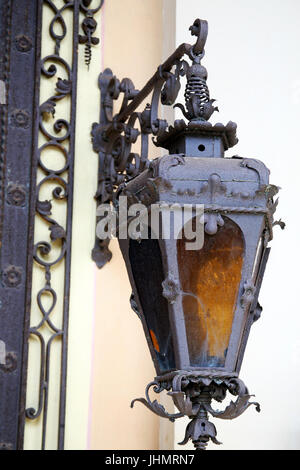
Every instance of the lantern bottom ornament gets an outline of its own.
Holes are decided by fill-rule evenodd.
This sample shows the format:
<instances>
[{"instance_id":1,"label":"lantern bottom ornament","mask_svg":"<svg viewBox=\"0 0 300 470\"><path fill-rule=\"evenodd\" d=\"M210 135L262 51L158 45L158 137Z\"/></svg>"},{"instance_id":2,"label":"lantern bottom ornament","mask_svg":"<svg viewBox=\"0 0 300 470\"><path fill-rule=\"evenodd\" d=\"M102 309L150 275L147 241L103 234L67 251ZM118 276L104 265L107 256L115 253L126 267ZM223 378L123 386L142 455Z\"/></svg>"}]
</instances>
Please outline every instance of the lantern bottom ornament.
<instances>
[{"instance_id":1,"label":"lantern bottom ornament","mask_svg":"<svg viewBox=\"0 0 300 470\"><path fill-rule=\"evenodd\" d=\"M177 419L187 415L191 420L187 426L185 436L180 445L185 445L190 440L192 441L196 450L205 450L210 440L215 444L219 445L223 444L216 439L217 433L215 425L209 421L208 414L217 418L231 420L241 415L249 406L254 405L257 412L261 412L259 403L250 400L253 395L250 395L246 386L236 373L230 374L216 370L206 370L188 371L180 370L175 372L169 373L156 377L146 388L146 398L137 398L130 403L132 408L135 402L141 402L153 412L161 417L167 418L173 422ZM170 414L165 410L164 405L159 404L157 400L151 401L149 394L151 387L157 394L166 389L167 394L171 396L176 407L180 413ZM237 397L235 401L231 401L229 405L222 411L213 409L211 405L212 399L220 403L225 399L227 392Z\"/></svg>"}]
</instances>

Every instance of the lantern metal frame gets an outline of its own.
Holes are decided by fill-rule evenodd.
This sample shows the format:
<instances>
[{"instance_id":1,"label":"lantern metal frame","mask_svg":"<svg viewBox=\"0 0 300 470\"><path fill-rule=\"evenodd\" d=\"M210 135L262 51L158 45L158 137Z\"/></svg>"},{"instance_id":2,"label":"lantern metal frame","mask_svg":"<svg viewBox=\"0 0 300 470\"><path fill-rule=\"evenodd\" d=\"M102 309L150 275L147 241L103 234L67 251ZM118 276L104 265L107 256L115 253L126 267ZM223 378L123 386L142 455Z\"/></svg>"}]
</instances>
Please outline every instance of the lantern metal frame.
<instances>
[{"instance_id":1,"label":"lantern metal frame","mask_svg":"<svg viewBox=\"0 0 300 470\"><path fill-rule=\"evenodd\" d=\"M267 245L273 236L273 226L277 224L284 228L284 223L272 219L279 199L273 200L280 188L269 183L269 170L258 160L238 157L224 158L224 152L237 143L236 124L230 121L226 126L220 123L213 125L207 121L217 109L210 98L206 82L207 72L201 64L209 26L205 20L197 19L190 28L191 33L197 37L196 45L182 44L157 70L141 91L136 90L131 80L127 78L119 81L108 68L98 77L101 94L100 124L94 123L92 129L93 147L99 158L98 188L96 198L98 204L108 203L117 207L119 195L127 195L129 205L142 202L150 212L152 203L178 203L192 206L200 202L204 205L204 230L211 235L215 234L226 216L240 228L244 238L244 254L242 271L229 344L224 367L194 367L190 365L181 299L181 291L176 260L176 240L158 240L165 276L162 286L162 295L167 301L175 358L175 367L171 370L162 370L159 364L138 292L129 254L129 240L118 239L133 290L130 301L133 309L140 317L157 374L156 378L146 387L146 398L133 399L132 406L138 400L160 416L168 418L172 421L185 415L191 419L182 445L191 439L197 449L205 449L210 438L217 445L216 428L208 419L208 414L223 419L232 419L240 415L253 403L259 412L259 404L250 400L250 395L247 388L238 376L251 326L259 317L262 309L258 301L258 297L270 249ZM176 120L172 126L158 117L159 105L174 106L180 87L180 78L187 76L185 95L185 105L175 104L189 121ZM109 240L96 238L92 256L99 268L110 260ZM179 412L170 415L157 400L151 401L149 392L152 387L158 393L165 389L172 398ZM155 145L169 150L169 154L150 161L148 154L148 141L150 134ZM211 406L211 400L223 401L228 391L238 398L222 411L216 411ZM114 115L113 104L122 93L124 97L119 112ZM151 101L142 112L135 111L151 93ZM140 155L131 150L140 135L141 142ZM192 62L192 66L182 59L185 54Z\"/></svg>"}]
</instances>

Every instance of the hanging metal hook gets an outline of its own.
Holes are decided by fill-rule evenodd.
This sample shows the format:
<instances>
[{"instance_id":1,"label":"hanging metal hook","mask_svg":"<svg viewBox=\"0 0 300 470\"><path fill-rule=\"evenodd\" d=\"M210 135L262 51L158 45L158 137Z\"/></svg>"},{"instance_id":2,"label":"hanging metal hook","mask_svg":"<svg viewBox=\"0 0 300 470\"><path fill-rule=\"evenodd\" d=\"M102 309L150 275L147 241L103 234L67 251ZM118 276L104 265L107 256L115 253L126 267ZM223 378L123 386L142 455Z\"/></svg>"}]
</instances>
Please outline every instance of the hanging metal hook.
<instances>
[{"instance_id":1,"label":"hanging metal hook","mask_svg":"<svg viewBox=\"0 0 300 470\"><path fill-rule=\"evenodd\" d=\"M82 23L82 28L85 35L79 35L79 43L85 44L85 62L88 68L90 64L91 60L92 52L92 46L99 44L99 38L93 37L93 33L94 34L97 27L97 23L94 18L94 14L98 12L101 8L105 0L100 0L99 5L95 8L89 8L93 0L81 0L79 5L82 12L83 10L85 17Z\"/></svg>"}]
</instances>

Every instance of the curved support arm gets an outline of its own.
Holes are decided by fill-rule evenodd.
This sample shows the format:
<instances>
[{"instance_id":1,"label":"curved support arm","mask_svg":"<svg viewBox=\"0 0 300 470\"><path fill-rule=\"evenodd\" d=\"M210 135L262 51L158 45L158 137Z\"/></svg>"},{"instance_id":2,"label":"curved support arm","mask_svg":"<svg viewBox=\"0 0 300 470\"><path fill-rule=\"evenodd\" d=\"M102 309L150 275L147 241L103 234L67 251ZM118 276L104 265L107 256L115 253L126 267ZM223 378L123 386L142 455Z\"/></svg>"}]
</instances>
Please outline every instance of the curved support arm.
<instances>
[{"instance_id":1,"label":"curved support arm","mask_svg":"<svg viewBox=\"0 0 300 470\"><path fill-rule=\"evenodd\" d=\"M185 75L187 79L185 95L186 109L180 104L174 105L181 108L185 117L190 120L206 122L217 108L211 104L215 101L209 98L209 91L206 83L207 71L199 62L204 55L204 48L208 32L208 23L204 20L196 19L190 29L191 33L197 37L196 44L192 45L183 43L158 67L156 71L140 91L136 90L132 81L126 77L120 81L112 73L111 69L105 69L100 75L98 82L101 92L100 124L94 123L91 132L94 151L98 153L99 162L98 167L98 189L95 197L98 204L113 202L118 187L140 174L147 166L149 161L148 148L148 141L150 134L155 145L166 135L171 127L165 119L159 118L160 105L173 106L177 98L181 84L179 79ZM107 253L107 244L96 240L93 252L93 259L97 260L97 265L102 266L108 258ZM125 94L119 112L114 113L113 104L118 98L121 93ZM132 145L139 139L141 143L141 154L132 151ZM55 100L60 99L60 95L47 104L45 110L54 111ZM148 96L151 104L147 104L142 112L136 110ZM68 132L67 123L59 121L59 129L64 128ZM182 59L184 55L192 60L192 66ZM67 83L62 88L64 94ZM140 125L136 129L135 122Z\"/></svg>"}]
</instances>

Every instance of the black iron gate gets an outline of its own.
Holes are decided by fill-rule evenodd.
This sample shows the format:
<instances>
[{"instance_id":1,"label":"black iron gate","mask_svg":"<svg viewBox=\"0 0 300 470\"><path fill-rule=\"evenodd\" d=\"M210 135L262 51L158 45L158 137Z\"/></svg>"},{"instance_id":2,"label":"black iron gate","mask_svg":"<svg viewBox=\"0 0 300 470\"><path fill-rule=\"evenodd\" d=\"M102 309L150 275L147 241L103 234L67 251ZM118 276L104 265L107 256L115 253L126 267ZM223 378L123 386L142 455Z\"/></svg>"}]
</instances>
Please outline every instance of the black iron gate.
<instances>
[{"instance_id":1,"label":"black iron gate","mask_svg":"<svg viewBox=\"0 0 300 470\"><path fill-rule=\"evenodd\" d=\"M94 9L90 9L91 0L65 0L61 3L54 0L0 0L0 99L1 121L0 168L0 385L0 449L23 449L25 419L42 419L41 449L46 449L47 418L51 345L54 340L59 340L61 345L61 364L57 374L60 378L60 395L57 438L57 449L63 449L64 444L68 327L71 253L73 182L77 81L78 44L84 44L86 66L91 61L91 47L100 41L93 36L97 25L92 16L102 7L103 0L98 0L98 5ZM26 387L28 352L28 341L31 336L39 342L40 354L40 364L36 384L38 403L26 409ZM58 264L63 264L64 276L61 325L56 325L49 316L57 303L57 295L51 282L52 272ZM65 215L65 226L60 225L52 213L52 201L41 196L41 188L48 183L56 185L52 192L52 200L64 205ZM42 19L44 8L51 12L50 24L45 24L53 52L45 57L41 57ZM43 160L43 152L50 148L61 154L65 162L62 168L53 168ZM32 274L34 262L43 273L44 283L35 298L32 298ZM40 103L40 84L43 79L52 80L53 91L46 101ZM48 239L36 240L34 230L36 217L49 229ZM72 41L72 58L70 62L61 54L61 45L67 38ZM55 114L57 102L65 101L69 108L69 118L61 117ZM32 301L38 305L40 316L38 323L32 324L30 316ZM72 12L72 31L68 30L64 15ZM44 296L50 297L52 304L46 309L43 300ZM47 328L50 333L47 338L43 337L42 328ZM51 258L53 248L59 251L59 255ZM63 69L65 77L59 78L59 69Z\"/></svg>"}]
</instances>

